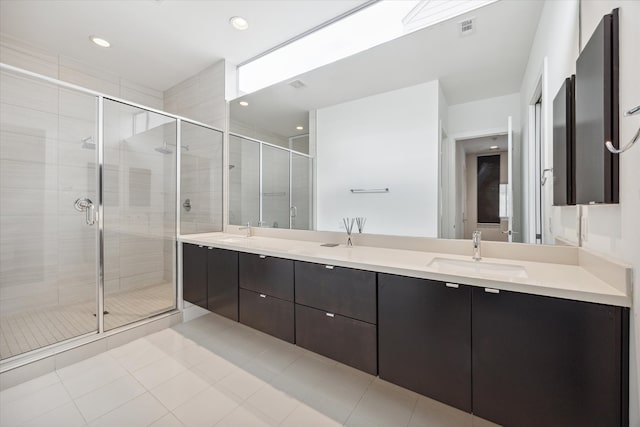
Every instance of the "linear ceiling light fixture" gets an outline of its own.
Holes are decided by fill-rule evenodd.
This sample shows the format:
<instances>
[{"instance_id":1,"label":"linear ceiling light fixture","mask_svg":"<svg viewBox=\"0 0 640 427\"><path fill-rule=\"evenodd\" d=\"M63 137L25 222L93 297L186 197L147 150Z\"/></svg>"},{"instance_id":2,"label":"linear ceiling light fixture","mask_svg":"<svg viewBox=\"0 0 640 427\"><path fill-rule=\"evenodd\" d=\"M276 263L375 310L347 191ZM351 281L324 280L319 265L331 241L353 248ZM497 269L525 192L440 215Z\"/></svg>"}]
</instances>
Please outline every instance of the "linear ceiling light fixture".
<instances>
[{"instance_id":1,"label":"linear ceiling light fixture","mask_svg":"<svg viewBox=\"0 0 640 427\"><path fill-rule=\"evenodd\" d=\"M263 88L358 53L423 28L428 27L498 1L499 0L374 0L366 3L360 7L340 16L243 63L238 66L238 86L241 93L251 93Z\"/></svg>"}]
</instances>

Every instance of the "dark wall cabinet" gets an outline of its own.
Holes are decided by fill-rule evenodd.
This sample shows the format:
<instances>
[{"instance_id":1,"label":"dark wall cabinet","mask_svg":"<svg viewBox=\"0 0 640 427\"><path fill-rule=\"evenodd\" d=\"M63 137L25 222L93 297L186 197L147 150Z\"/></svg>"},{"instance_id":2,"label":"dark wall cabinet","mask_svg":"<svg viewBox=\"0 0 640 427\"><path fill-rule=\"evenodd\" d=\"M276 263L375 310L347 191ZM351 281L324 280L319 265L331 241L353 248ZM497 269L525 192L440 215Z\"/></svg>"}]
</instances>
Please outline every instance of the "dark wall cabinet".
<instances>
[{"instance_id":1,"label":"dark wall cabinet","mask_svg":"<svg viewBox=\"0 0 640 427\"><path fill-rule=\"evenodd\" d=\"M628 375L623 361L625 344L625 324L627 313L624 308L509 292L490 293L481 288L472 288L473 414L506 426L615 426L628 425L628 412L625 382Z\"/></svg>"},{"instance_id":2,"label":"dark wall cabinet","mask_svg":"<svg viewBox=\"0 0 640 427\"><path fill-rule=\"evenodd\" d=\"M377 374L377 356L376 273L340 267L295 261L296 339L295 344L372 374Z\"/></svg>"},{"instance_id":3,"label":"dark wall cabinet","mask_svg":"<svg viewBox=\"0 0 640 427\"><path fill-rule=\"evenodd\" d=\"M378 285L379 373L381 378L471 413L471 288L467 286L384 274L379 274Z\"/></svg>"},{"instance_id":4,"label":"dark wall cabinet","mask_svg":"<svg viewBox=\"0 0 640 427\"><path fill-rule=\"evenodd\" d=\"M293 343L295 335L294 304L293 300L294 290L294 261L290 260L253 254L241 253L239 259L240 313L239 319L242 323L286 341Z\"/></svg>"},{"instance_id":5,"label":"dark wall cabinet","mask_svg":"<svg viewBox=\"0 0 640 427\"><path fill-rule=\"evenodd\" d=\"M610 141L618 148L619 133L618 124L619 117L618 94L618 11L616 8L611 14L605 15L577 59L575 91L576 103L575 111L576 141L575 147L576 155L576 204L601 203L618 203L619 165L619 156L609 152L605 145L605 141Z\"/></svg>"},{"instance_id":6,"label":"dark wall cabinet","mask_svg":"<svg viewBox=\"0 0 640 427\"><path fill-rule=\"evenodd\" d=\"M237 321L238 317L238 252L190 244L183 244L183 299L216 313Z\"/></svg>"},{"instance_id":7,"label":"dark wall cabinet","mask_svg":"<svg viewBox=\"0 0 640 427\"><path fill-rule=\"evenodd\" d=\"M553 206L575 205L575 75L565 80L553 102Z\"/></svg>"}]
</instances>

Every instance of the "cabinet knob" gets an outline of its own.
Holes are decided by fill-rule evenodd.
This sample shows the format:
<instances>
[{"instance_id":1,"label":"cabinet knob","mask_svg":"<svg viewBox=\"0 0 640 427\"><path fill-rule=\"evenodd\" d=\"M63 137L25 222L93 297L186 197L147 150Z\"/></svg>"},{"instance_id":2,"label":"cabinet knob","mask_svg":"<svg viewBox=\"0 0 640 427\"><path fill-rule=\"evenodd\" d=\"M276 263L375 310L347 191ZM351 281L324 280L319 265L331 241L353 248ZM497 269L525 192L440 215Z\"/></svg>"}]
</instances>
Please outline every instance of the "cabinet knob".
<instances>
[{"instance_id":1,"label":"cabinet knob","mask_svg":"<svg viewBox=\"0 0 640 427\"><path fill-rule=\"evenodd\" d=\"M455 289L459 288L459 285L454 283L448 283L447 281L446 286L446 287L453 288L457 288Z\"/></svg>"},{"instance_id":2,"label":"cabinet knob","mask_svg":"<svg viewBox=\"0 0 640 427\"><path fill-rule=\"evenodd\" d=\"M330 313L326 313L326 316L329 317L333 318L335 315L336 314Z\"/></svg>"},{"instance_id":3,"label":"cabinet knob","mask_svg":"<svg viewBox=\"0 0 640 427\"><path fill-rule=\"evenodd\" d=\"M262 298L266 298L266 295L264 294L260 294L258 295Z\"/></svg>"},{"instance_id":4,"label":"cabinet knob","mask_svg":"<svg viewBox=\"0 0 640 427\"><path fill-rule=\"evenodd\" d=\"M331 270L335 269L334 268L334 266L329 265L325 265L325 268Z\"/></svg>"},{"instance_id":5,"label":"cabinet knob","mask_svg":"<svg viewBox=\"0 0 640 427\"><path fill-rule=\"evenodd\" d=\"M500 293L500 290L492 288L485 288L485 292L489 293L498 294Z\"/></svg>"},{"instance_id":6,"label":"cabinet knob","mask_svg":"<svg viewBox=\"0 0 640 427\"><path fill-rule=\"evenodd\" d=\"M260 260L261 259L265 259L266 257L266 255L259 255Z\"/></svg>"}]
</instances>

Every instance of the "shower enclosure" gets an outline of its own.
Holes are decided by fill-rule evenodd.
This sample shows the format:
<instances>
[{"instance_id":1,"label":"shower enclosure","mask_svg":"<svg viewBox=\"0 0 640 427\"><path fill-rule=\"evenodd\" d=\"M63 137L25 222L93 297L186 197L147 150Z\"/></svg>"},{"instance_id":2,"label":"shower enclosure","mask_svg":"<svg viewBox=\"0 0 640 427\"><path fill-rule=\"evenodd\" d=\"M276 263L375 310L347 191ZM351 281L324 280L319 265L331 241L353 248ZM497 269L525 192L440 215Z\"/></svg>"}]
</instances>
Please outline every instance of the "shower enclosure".
<instances>
[{"instance_id":1,"label":"shower enclosure","mask_svg":"<svg viewBox=\"0 0 640 427\"><path fill-rule=\"evenodd\" d=\"M278 228L307 230L312 229L312 157L307 154L231 133L229 140L229 224L244 225L249 223L255 226Z\"/></svg>"},{"instance_id":2,"label":"shower enclosure","mask_svg":"<svg viewBox=\"0 0 640 427\"><path fill-rule=\"evenodd\" d=\"M222 132L199 123L94 92L66 83L0 64L0 358L5 362L17 360L24 354L82 337L99 335L177 309L177 235L190 227L197 231L222 231ZM184 198L194 200L188 212L184 206ZM191 165L194 161L196 181L192 182Z\"/></svg>"}]
</instances>

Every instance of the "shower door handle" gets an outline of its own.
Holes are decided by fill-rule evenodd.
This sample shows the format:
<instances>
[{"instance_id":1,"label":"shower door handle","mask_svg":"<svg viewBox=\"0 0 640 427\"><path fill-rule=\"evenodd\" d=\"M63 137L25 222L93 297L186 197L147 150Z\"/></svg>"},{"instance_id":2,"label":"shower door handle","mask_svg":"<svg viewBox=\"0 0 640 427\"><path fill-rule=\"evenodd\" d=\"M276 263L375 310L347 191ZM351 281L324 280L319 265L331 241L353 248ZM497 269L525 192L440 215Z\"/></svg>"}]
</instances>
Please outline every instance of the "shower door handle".
<instances>
[{"instance_id":1,"label":"shower door handle","mask_svg":"<svg viewBox=\"0 0 640 427\"><path fill-rule=\"evenodd\" d=\"M74 206L75 209L80 212L85 212L85 220L87 225L95 225L95 207L93 203L90 199L86 198L80 198L75 201Z\"/></svg>"}]
</instances>

